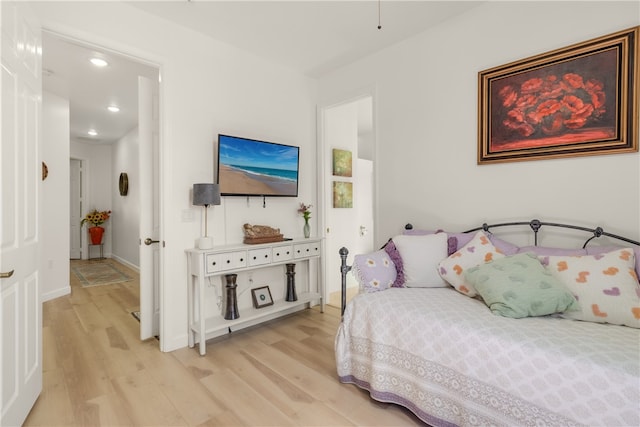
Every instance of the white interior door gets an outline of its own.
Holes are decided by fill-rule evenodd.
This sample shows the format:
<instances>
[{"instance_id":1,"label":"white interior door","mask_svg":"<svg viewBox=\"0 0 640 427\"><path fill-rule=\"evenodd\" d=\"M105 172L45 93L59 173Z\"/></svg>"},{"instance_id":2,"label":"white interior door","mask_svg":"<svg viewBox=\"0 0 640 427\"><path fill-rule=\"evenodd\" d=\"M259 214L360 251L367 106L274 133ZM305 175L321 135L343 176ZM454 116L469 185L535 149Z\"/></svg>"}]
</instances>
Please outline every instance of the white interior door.
<instances>
[{"instance_id":1,"label":"white interior door","mask_svg":"<svg viewBox=\"0 0 640 427\"><path fill-rule=\"evenodd\" d=\"M82 217L82 205L81 182L82 164L81 160L75 159L70 159L70 259L81 259L81 246L82 242L81 237L81 228L80 224Z\"/></svg>"},{"instance_id":2,"label":"white interior door","mask_svg":"<svg viewBox=\"0 0 640 427\"><path fill-rule=\"evenodd\" d=\"M159 335L159 310L160 253L159 182L159 162L158 125L157 114L154 110L154 90L157 84L146 78L139 76L139 116L138 120L139 138L140 208L140 303L140 331L141 339L147 339Z\"/></svg>"},{"instance_id":3,"label":"white interior door","mask_svg":"<svg viewBox=\"0 0 640 427\"><path fill-rule=\"evenodd\" d=\"M39 27L29 12L28 4L2 1L0 5L2 46L0 91L2 95L0 123L2 141L0 154L2 198L0 240L0 270L2 274L0 298L0 367L0 426L13 426L22 424L42 389L42 305L40 301L41 277L39 269L40 233L41 227L39 209L42 169L40 158L41 148L41 35Z\"/></svg>"}]
</instances>

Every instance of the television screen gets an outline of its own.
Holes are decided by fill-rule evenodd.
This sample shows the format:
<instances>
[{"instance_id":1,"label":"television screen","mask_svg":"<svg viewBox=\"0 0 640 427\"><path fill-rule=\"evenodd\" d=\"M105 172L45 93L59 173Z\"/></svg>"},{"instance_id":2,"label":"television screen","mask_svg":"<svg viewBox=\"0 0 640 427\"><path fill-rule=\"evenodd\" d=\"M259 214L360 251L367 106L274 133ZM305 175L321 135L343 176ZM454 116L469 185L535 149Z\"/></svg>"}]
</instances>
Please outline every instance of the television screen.
<instances>
[{"instance_id":1,"label":"television screen","mask_svg":"<svg viewBox=\"0 0 640 427\"><path fill-rule=\"evenodd\" d=\"M224 135L218 135L218 146L217 181L220 187L221 196L284 196L297 197L298 190L299 147Z\"/></svg>"}]
</instances>

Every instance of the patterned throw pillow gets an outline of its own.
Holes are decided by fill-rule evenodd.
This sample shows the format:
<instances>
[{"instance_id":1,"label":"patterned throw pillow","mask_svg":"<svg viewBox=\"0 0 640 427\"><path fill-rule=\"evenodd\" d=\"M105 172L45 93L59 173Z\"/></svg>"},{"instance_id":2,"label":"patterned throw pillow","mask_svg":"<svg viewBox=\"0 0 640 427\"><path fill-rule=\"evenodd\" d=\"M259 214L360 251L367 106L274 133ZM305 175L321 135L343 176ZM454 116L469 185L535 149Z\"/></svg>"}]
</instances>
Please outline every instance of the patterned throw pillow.
<instances>
[{"instance_id":1,"label":"patterned throw pillow","mask_svg":"<svg viewBox=\"0 0 640 427\"><path fill-rule=\"evenodd\" d=\"M549 273L532 252L504 257L466 270L465 275L467 282L472 284L494 314L512 318L519 318L535 316L543 316L568 310L578 310L579 308L574 297L564 284Z\"/></svg>"},{"instance_id":2,"label":"patterned throw pillow","mask_svg":"<svg viewBox=\"0 0 640 427\"><path fill-rule=\"evenodd\" d=\"M491 242L484 231L478 231L468 243L453 254L439 263L439 272L440 276L457 290L466 295L472 297L477 295L476 289L470 284L465 281L464 275L464 271L469 268L500 258L505 257Z\"/></svg>"},{"instance_id":3,"label":"patterned throw pillow","mask_svg":"<svg viewBox=\"0 0 640 427\"><path fill-rule=\"evenodd\" d=\"M635 258L633 249L626 248L615 251L596 255L572 256L548 256L548 270L568 287L580 304L581 311L564 313L563 317L599 323L606 323L630 326L636 328L640 328L640 286L635 270Z\"/></svg>"},{"instance_id":4,"label":"patterned throw pillow","mask_svg":"<svg viewBox=\"0 0 640 427\"><path fill-rule=\"evenodd\" d=\"M387 253L383 249L372 253L355 256L352 267L352 271L359 284L360 292L375 292L385 290L392 286L396 278L396 271L395 266Z\"/></svg>"}]
</instances>

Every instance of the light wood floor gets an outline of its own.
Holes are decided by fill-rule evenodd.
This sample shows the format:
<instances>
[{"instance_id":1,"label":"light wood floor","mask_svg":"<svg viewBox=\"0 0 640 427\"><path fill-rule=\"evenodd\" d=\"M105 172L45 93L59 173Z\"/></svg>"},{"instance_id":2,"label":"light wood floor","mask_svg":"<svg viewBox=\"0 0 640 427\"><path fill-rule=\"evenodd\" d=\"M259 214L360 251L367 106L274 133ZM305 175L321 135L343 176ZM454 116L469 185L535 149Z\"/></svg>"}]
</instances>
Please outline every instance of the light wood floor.
<instances>
[{"instance_id":1,"label":"light wood floor","mask_svg":"<svg viewBox=\"0 0 640 427\"><path fill-rule=\"evenodd\" d=\"M159 352L157 340L139 341L139 324L130 313L139 307L139 281L135 272L119 265L135 278L132 282L83 289L72 272L71 295L43 303L43 391L27 419L24 426L181 426L186 425L237 426L348 426L392 426L419 425L420 421L400 406L376 402L356 386L341 384L337 379L333 349L335 333L339 324L339 310L328 306L323 314L313 308L208 342L206 356L200 357L196 349L186 348L169 353Z\"/></svg>"}]
</instances>

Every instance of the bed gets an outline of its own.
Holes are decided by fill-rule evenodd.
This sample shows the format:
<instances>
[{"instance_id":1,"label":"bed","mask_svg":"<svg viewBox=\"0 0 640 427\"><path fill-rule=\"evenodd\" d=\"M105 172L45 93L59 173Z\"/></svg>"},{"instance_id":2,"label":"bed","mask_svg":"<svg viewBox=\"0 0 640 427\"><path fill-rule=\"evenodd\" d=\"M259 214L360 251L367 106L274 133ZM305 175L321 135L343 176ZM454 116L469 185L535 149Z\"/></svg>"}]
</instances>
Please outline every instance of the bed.
<instances>
[{"instance_id":1,"label":"bed","mask_svg":"<svg viewBox=\"0 0 640 427\"><path fill-rule=\"evenodd\" d=\"M345 305L346 275L352 268L346 265L347 250L343 248L340 254L342 259L343 319L336 336L335 349L338 376L341 383L350 383L369 391L372 399L400 404L410 410L422 421L432 426L502 425L517 426L540 425L569 426L573 425L640 426L640 328L570 319L558 314L512 318L494 314L480 296L470 297L450 286L405 288L391 287L379 292L361 292ZM622 242L622 247L631 247L638 254L638 241L606 233L599 227L593 229L534 221L489 225L467 231L473 233L480 229L487 233L500 226L528 224L537 236L538 229L547 225L582 229L592 234L582 248L586 251L589 242L604 235ZM640 300L640 290L635 275L636 294Z\"/></svg>"}]
</instances>

